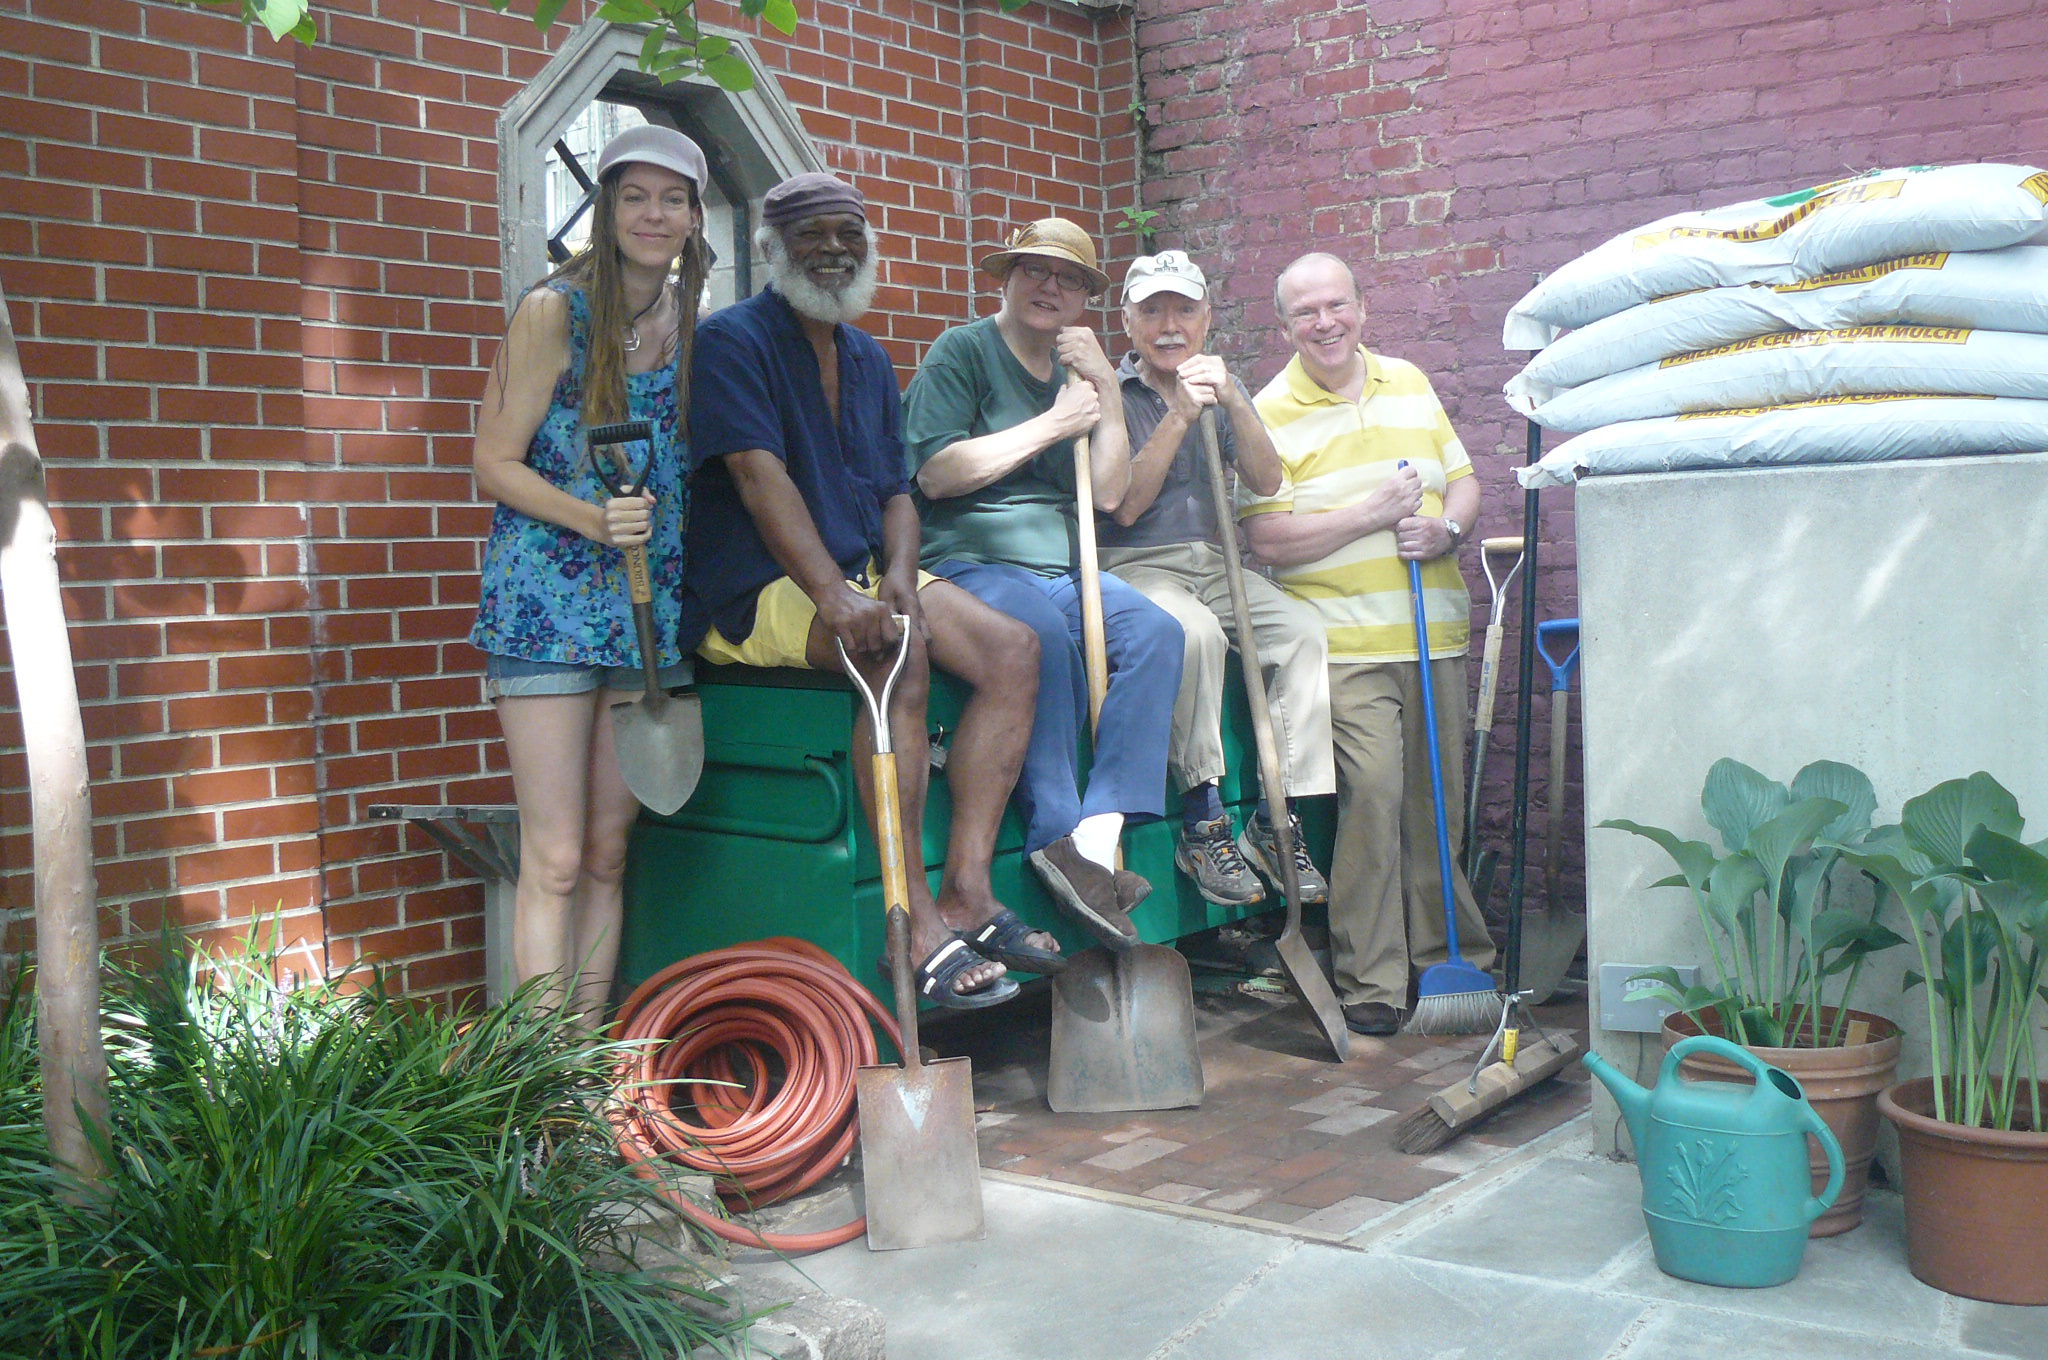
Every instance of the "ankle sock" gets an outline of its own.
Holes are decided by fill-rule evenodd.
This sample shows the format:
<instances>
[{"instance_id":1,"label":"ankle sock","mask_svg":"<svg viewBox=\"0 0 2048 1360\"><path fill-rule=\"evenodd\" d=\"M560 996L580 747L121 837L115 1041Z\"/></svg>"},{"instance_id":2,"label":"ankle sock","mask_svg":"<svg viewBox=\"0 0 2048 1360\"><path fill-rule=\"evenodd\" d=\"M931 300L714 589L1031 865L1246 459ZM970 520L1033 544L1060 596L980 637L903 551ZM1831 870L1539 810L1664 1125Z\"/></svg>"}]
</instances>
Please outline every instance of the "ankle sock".
<instances>
[{"instance_id":1,"label":"ankle sock","mask_svg":"<svg viewBox=\"0 0 2048 1360\"><path fill-rule=\"evenodd\" d=\"M1071 836L1079 853L1085 858L1107 869L1114 869L1116 853L1124 818L1121 813L1101 813L1085 817L1072 831Z\"/></svg>"},{"instance_id":2,"label":"ankle sock","mask_svg":"<svg viewBox=\"0 0 2048 1360\"><path fill-rule=\"evenodd\" d=\"M1225 814L1220 799L1219 787L1216 781L1207 781L1185 791L1182 796L1182 813L1184 825L1191 832L1198 823L1213 821Z\"/></svg>"}]
</instances>

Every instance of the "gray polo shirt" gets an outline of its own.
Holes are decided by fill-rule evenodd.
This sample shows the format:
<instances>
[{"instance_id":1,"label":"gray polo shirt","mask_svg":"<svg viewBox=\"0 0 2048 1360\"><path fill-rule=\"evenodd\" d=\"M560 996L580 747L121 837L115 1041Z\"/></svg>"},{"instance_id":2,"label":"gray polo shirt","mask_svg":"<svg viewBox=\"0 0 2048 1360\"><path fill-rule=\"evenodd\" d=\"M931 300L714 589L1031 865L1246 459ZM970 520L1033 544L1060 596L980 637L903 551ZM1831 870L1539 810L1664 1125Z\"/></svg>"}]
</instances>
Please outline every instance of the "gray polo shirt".
<instances>
[{"instance_id":1,"label":"gray polo shirt","mask_svg":"<svg viewBox=\"0 0 2048 1360\"><path fill-rule=\"evenodd\" d=\"M1102 547L1158 547L1193 541L1216 543L1220 536L1211 498L1198 427L1190 427L1176 452L1155 499L1135 523L1125 528L1107 516L1097 515L1097 540ZM1153 435L1169 410L1166 400L1143 383L1135 351L1124 358L1118 369L1130 447L1134 458ZM1231 421L1219 411L1216 421L1219 449L1227 467L1234 464L1235 450ZM1250 399L1242 383L1233 375L1230 380Z\"/></svg>"}]
</instances>

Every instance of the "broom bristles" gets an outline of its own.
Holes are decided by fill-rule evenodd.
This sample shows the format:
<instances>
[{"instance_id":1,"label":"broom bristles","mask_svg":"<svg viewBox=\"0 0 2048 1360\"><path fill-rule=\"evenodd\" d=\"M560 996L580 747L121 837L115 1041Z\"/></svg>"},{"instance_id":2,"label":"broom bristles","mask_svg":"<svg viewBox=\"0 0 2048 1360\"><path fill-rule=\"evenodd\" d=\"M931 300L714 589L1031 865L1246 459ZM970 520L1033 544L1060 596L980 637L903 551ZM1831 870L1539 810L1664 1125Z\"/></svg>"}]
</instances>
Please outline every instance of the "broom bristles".
<instances>
[{"instance_id":1,"label":"broom bristles","mask_svg":"<svg viewBox=\"0 0 2048 1360\"><path fill-rule=\"evenodd\" d=\"M1448 1123L1432 1106L1426 1104L1402 1118L1395 1128L1393 1139L1396 1149L1404 1153L1415 1154L1434 1151L1452 1140L1462 1130Z\"/></svg>"},{"instance_id":2,"label":"broom bristles","mask_svg":"<svg viewBox=\"0 0 2048 1360\"><path fill-rule=\"evenodd\" d=\"M1407 1034L1423 1036L1442 1036L1492 1033L1500 1017L1500 997L1496 991L1453 992L1420 997L1403 1030Z\"/></svg>"}]
</instances>

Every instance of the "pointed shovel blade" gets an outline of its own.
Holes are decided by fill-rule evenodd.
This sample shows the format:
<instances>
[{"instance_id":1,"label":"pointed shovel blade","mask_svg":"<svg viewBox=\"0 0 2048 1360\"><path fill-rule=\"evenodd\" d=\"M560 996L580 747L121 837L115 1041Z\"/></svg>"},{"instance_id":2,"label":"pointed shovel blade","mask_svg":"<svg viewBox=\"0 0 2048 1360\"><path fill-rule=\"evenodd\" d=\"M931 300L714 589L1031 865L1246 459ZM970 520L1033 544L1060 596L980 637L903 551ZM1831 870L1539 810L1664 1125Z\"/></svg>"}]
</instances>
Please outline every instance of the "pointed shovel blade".
<instances>
[{"instance_id":1,"label":"pointed shovel blade","mask_svg":"<svg viewBox=\"0 0 2048 1360\"><path fill-rule=\"evenodd\" d=\"M889 1065L859 1067L855 1073L868 1243L871 1250L905 1249L981 1239L985 1233L969 1059L953 1057L908 1068Z\"/></svg>"},{"instance_id":2,"label":"pointed shovel blade","mask_svg":"<svg viewBox=\"0 0 2048 1360\"><path fill-rule=\"evenodd\" d=\"M661 815L671 815L680 809L693 794L703 770L704 752L700 697L693 692L671 697L658 690L611 709L617 762L627 785L642 804Z\"/></svg>"}]
</instances>

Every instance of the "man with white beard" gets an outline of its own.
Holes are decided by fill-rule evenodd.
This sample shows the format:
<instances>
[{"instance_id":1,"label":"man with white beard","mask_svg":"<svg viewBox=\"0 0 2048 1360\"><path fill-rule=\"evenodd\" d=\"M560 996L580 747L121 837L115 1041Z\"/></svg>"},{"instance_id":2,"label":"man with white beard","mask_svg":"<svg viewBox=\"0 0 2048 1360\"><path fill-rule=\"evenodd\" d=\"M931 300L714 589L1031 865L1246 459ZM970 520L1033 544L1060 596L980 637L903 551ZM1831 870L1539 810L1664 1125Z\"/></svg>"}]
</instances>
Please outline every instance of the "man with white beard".
<instances>
[{"instance_id":1,"label":"man with white beard","mask_svg":"<svg viewBox=\"0 0 2048 1360\"><path fill-rule=\"evenodd\" d=\"M1024 755L1036 698L1037 640L1029 628L918 568L921 523L906 480L895 369L877 341L853 325L874 296L878 263L861 193L832 175L809 172L768 192L754 244L772 279L763 293L707 317L697 330L691 372L688 461L694 473L688 531L682 642L713 663L840 670L839 646L878 690L903 637L897 617L909 619L910 656L890 709L907 846L919 847L929 766L925 712L930 661L972 689L947 757L952 816L942 889L934 899L919 860L908 877L919 995L943 1007L970 1009L1005 1001L1018 990L1007 968L1047 974L1065 966L1052 935L1029 928L995 898L988 873L998 824ZM864 711L857 720L854 767L869 808L872 737Z\"/></svg>"}]
</instances>

